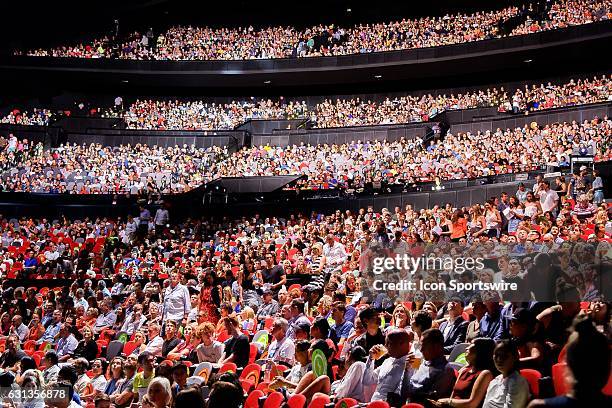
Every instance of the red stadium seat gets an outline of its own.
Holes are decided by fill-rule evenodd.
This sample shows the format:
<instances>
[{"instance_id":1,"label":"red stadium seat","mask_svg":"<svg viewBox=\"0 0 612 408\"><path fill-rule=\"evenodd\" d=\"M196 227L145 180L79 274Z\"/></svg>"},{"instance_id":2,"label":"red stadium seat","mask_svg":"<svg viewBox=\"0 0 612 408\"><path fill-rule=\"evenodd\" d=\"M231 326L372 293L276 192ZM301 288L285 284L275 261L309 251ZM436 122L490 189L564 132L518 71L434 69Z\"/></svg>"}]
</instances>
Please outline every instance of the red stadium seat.
<instances>
[{"instance_id":1,"label":"red stadium seat","mask_svg":"<svg viewBox=\"0 0 612 408\"><path fill-rule=\"evenodd\" d=\"M405 404L402 408L424 408L424 406L420 404L416 403L407 403L409 404Z\"/></svg>"},{"instance_id":2,"label":"red stadium seat","mask_svg":"<svg viewBox=\"0 0 612 408\"><path fill-rule=\"evenodd\" d=\"M275 391L269 395L268 396L264 403L263 408L280 408L284 400L284 395L279 392Z\"/></svg>"},{"instance_id":3,"label":"red stadium seat","mask_svg":"<svg viewBox=\"0 0 612 408\"><path fill-rule=\"evenodd\" d=\"M243 370L239 378L251 381L255 388L258 384L260 379L262 367L258 364L253 363L247 365Z\"/></svg>"},{"instance_id":4,"label":"red stadium seat","mask_svg":"<svg viewBox=\"0 0 612 408\"><path fill-rule=\"evenodd\" d=\"M249 362L250 363L254 363L257 356L258 350L257 346L255 344L251 343L250 345Z\"/></svg>"},{"instance_id":5,"label":"red stadium seat","mask_svg":"<svg viewBox=\"0 0 612 408\"><path fill-rule=\"evenodd\" d=\"M270 382L260 382L256 388L257 390L261 391L266 394L271 392L272 390L269 388Z\"/></svg>"},{"instance_id":6,"label":"red stadium seat","mask_svg":"<svg viewBox=\"0 0 612 408\"><path fill-rule=\"evenodd\" d=\"M539 394L539 381L542 376L540 372L536 370L532 369L521 369L520 374L527 380L529 384L529 388L533 398L538 398Z\"/></svg>"},{"instance_id":7,"label":"red stadium seat","mask_svg":"<svg viewBox=\"0 0 612 408\"><path fill-rule=\"evenodd\" d=\"M319 395L312 399L308 407L309 408L325 408L325 407L330 401L330 400L329 396L325 395Z\"/></svg>"},{"instance_id":8,"label":"red stadium seat","mask_svg":"<svg viewBox=\"0 0 612 408\"><path fill-rule=\"evenodd\" d=\"M389 404L385 401L371 401L367 406L367 408L390 408Z\"/></svg>"},{"instance_id":9,"label":"red stadium seat","mask_svg":"<svg viewBox=\"0 0 612 408\"><path fill-rule=\"evenodd\" d=\"M249 394L250 391L254 388L254 384L253 383L251 380L243 379L242 378L238 381L240 381L242 387L245 394Z\"/></svg>"},{"instance_id":10,"label":"red stadium seat","mask_svg":"<svg viewBox=\"0 0 612 408\"><path fill-rule=\"evenodd\" d=\"M360 403L358 401L352 398L343 398L335 404L335 408L349 408L355 406L356 406Z\"/></svg>"},{"instance_id":11,"label":"red stadium seat","mask_svg":"<svg viewBox=\"0 0 612 408\"><path fill-rule=\"evenodd\" d=\"M259 408L259 398L265 396L265 395L262 391L258 390L253 390L248 396L245 402L244 407L245 408Z\"/></svg>"},{"instance_id":12,"label":"red stadium seat","mask_svg":"<svg viewBox=\"0 0 612 408\"><path fill-rule=\"evenodd\" d=\"M29 340L25 342L23 346L23 350L26 352L34 352L36 349L36 342L33 340Z\"/></svg>"},{"instance_id":13,"label":"red stadium seat","mask_svg":"<svg viewBox=\"0 0 612 408\"><path fill-rule=\"evenodd\" d=\"M290 408L304 408L306 403L306 398L304 395L298 394L294 394L296 395L291 396L287 402L287 406Z\"/></svg>"},{"instance_id":14,"label":"red stadium seat","mask_svg":"<svg viewBox=\"0 0 612 408\"><path fill-rule=\"evenodd\" d=\"M237 373L237 368L236 364L232 362L229 362L222 365L219 371L219 374L221 374L225 372L229 372L230 371L234 373Z\"/></svg>"},{"instance_id":15,"label":"red stadium seat","mask_svg":"<svg viewBox=\"0 0 612 408\"><path fill-rule=\"evenodd\" d=\"M123 350L123 354L124 354L127 356L131 354L137 348L137 344L133 341L129 341L125 343Z\"/></svg>"}]
</instances>

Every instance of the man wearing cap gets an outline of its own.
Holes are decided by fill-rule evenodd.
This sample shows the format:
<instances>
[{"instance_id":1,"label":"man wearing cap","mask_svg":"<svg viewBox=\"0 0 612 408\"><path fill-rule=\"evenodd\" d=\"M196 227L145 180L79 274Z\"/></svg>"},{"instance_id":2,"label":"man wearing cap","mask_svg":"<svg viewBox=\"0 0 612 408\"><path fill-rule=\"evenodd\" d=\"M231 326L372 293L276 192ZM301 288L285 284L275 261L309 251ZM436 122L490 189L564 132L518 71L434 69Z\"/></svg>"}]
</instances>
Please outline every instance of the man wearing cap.
<instances>
[{"instance_id":1,"label":"man wearing cap","mask_svg":"<svg viewBox=\"0 0 612 408\"><path fill-rule=\"evenodd\" d=\"M463 310L463 303L461 299L457 297L454 297L447 303L448 315L447 319L440 324L440 330L443 334L444 338L444 354L450 354L453 348L458 344L466 342L465 341L468 323L462 316Z\"/></svg>"},{"instance_id":2,"label":"man wearing cap","mask_svg":"<svg viewBox=\"0 0 612 408\"><path fill-rule=\"evenodd\" d=\"M272 290L266 289L263 294L263 303L258 310L256 316L259 322L264 321L267 317L271 317L276 315L279 311L280 307L277 301L273 299L273 294Z\"/></svg>"},{"instance_id":3,"label":"man wearing cap","mask_svg":"<svg viewBox=\"0 0 612 408\"><path fill-rule=\"evenodd\" d=\"M276 363L287 363L293 366L295 359L295 346L293 340L287 337L287 333L289 324L284 318L276 318L273 324L271 334L274 339L270 345L268 351L268 359Z\"/></svg>"}]
</instances>

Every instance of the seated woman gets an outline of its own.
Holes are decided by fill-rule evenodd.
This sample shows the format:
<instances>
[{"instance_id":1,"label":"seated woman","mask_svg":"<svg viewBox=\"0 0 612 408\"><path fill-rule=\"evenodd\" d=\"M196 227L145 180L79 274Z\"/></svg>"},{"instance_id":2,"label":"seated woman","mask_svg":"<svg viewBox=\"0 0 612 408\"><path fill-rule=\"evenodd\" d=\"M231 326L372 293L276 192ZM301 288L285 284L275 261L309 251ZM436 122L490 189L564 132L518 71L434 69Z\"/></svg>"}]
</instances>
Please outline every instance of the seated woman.
<instances>
[{"instance_id":1,"label":"seated woman","mask_svg":"<svg viewBox=\"0 0 612 408\"><path fill-rule=\"evenodd\" d=\"M134 335L134 339L133 342L134 342L136 346L134 350L131 354L137 356L145 350L147 346L146 337L142 331L136 331Z\"/></svg>"},{"instance_id":2,"label":"seated woman","mask_svg":"<svg viewBox=\"0 0 612 408\"><path fill-rule=\"evenodd\" d=\"M393 330L398 329L406 330L410 333L412 333L410 326L411 320L411 316L410 312L407 307L403 304L398 304L395 308L392 315L392 319L389 326L385 329L385 333L388 333Z\"/></svg>"},{"instance_id":3,"label":"seated woman","mask_svg":"<svg viewBox=\"0 0 612 408\"><path fill-rule=\"evenodd\" d=\"M295 390L295 394L300 394L305 396L309 402L316 393L321 393L329 395L331 386L331 379L333 375L330 362L333 356L333 351L325 340L320 339L313 342L308 351L308 361L311 362L312 358L312 353L316 350L321 350L324 354L328 362L327 367L327 375L316 376L312 370L312 365L308 364L309 370L296 385ZM291 395L287 395L288 398Z\"/></svg>"},{"instance_id":4,"label":"seated woman","mask_svg":"<svg viewBox=\"0 0 612 408\"><path fill-rule=\"evenodd\" d=\"M466 350L466 360L468 364L460 370L450 398L444 398L437 401L430 401L433 406L440 407L477 408L481 406L490 383L497 372L493 362L493 353L495 346L494 340L487 338L475 338Z\"/></svg>"},{"instance_id":5,"label":"seated woman","mask_svg":"<svg viewBox=\"0 0 612 408\"><path fill-rule=\"evenodd\" d=\"M93 336L93 330L88 326L84 326L82 330L83 338L78 342L77 346L72 355L73 358L77 358L82 357L90 361L94 360L98 353L98 346Z\"/></svg>"},{"instance_id":6,"label":"seated woman","mask_svg":"<svg viewBox=\"0 0 612 408\"><path fill-rule=\"evenodd\" d=\"M241 320L241 326L243 331L252 331L256 326L255 314L253 309L249 306L245 306L242 310L240 314Z\"/></svg>"},{"instance_id":7,"label":"seated woman","mask_svg":"<svg viewBox=\"0 0 612 408\"><path fill-rule=\"evenodd\" d=\"M173 349L168 353L167 358L174 361L179 360L184 358L188 358L192 351L199 345L201 340L200 333L197 329L197 323L193 323L186 326L183 333L184 339Z\"/></svg>"},{"instance_id":8,"label":"seated woman","mask_svg":"<svg viewBox=\"0 0 612 408\"><path fill-rule=\"evenodd\" d=\"M93 376L91 380L93 387L92 393L83 395L81 397L82 400L89 401L93 400L97 395L102 394L105 390L107 385L107 381L105 375L108 366L108 362L103 358L98 358L92 362L91 369Z\"/></svg>"},{"instance_id":9,"label":"seated woman","mask_svg":"<svg viewBox=\"0 0 612 408\"><path fill-rule=\"evenodd\" d=\"M340 400L344 398L352 398L361 402L366 402L365 399L363 383L362 378L366 368L365 362L367 358L367 353L361 346L357 346L350 350L344 367L346 372L342 379L335 381L331 384L331 393L330 397L333 399Z\"/></svg>"},{"instance_id":10,"label":"seated woman","mask_svg":"<svg viewBox=\"0 0 612 408\"><path fill-rule=\"evenodd\" d=\"M606 336L598 331L591 319L585 316L579 316L574 320L573 332L568 340L566 357L567 367L567 373L570 377L570 391L566 395L545 399L536 399L529 404L529 408L549 407L562 408L595 407L601 407L612 406L612 397L604 395L602 391L609 379L611 364L611 353Z\"/></svg>"},{"instance_id":11,"label":"seated woman","mask_svg":"<svg viewBox=\"0 0 612 408\"><path fill-rule=\"evenodd\" d=\"M294 390L310 368L309 363L309 356L310 342L306 340L300 340L295 345L295 360L296 362L286 377L278 376L274 378L269 387L272 389L276 389L282 387L292 390Z\"/></svg>"},{"instance_id":12,"label":"seated woman","mask_svg":"<svg viewBox=\"0 0 612 408\"><path fill-rule=\"evenodd\" d=\"M482 408L525 408L529 398L529 385L526 379L519 374L519 353L517 347L511 341L505 340L498 343L493 354L493 359L497 370L501 373L490 382L487 391Z\"/></svg>"},{"instance_id":13,"label":"seated woman","mask_svg":"<svg viewBox=\"0 0 612 408\"><path fill-rule=\"evenodd\" d=\"M170 406L172 398L171 387L170 381L166 378L160 376L152 379L147 389L147 392L143 398L142 404L142 408L165 408Z\"/></svg>"}]
</instances>

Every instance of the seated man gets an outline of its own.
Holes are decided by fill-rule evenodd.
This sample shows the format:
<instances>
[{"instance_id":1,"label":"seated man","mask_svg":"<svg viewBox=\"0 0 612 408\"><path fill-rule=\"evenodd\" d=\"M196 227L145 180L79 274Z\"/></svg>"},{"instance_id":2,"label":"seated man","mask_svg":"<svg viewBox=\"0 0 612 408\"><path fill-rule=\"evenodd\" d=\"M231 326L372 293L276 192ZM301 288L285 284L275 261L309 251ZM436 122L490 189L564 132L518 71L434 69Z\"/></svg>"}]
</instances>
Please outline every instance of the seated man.
<instances>
[{"instance_id":1,"label":"seated man","mask_svg":"<svg viewBox=\"0 0 612 408\"><path fill-rule=\"evenodd\" d=\"M428 329L421 335L421 351L423 356L423 360L419 367L402 389L402 397L407 396L411 402L423 403L425 399L431 398L436 399L442 398L450 396L455 382L455 374L453 369L448 363L444 355L444 337L441 331L437 329ZM413 355L408 358L409 364L413 361Z\"/></svg>"},{"instance_id":2,"label":"seated man","mask_svg":"<svg viewBox=\"0 0 612 408\"><path fill-rule=\"evenodd\" d=\"M465 342L468 322L464 320L462 316L463 310L463 304L461 299L453 299L448 302L448 318L440 324L440 330L444 336L444 351L446 355L450 354L454 347L458 344Z\"/></svg>"},{"instance_id":3,"label":"seated man","mask_svg":"<svg viewBox=\"0 0 612 408\"><path fill-rule=\"evenodd\" d=\"M6 340L6 349L0 356L0 368L15 373L19 372L19 367L17 363L19 363L22 357L27 356L23 351L19 349L19 340L17 335L9 335Z\"/></svg>"},{"instance_id":4,"label":"seated man","mask_svg":"<svg viewBox=\"0 0 612 408\"><path fill-rule=\"evenodd\" d=\"M64 362L71 358L75 350L78 345L78 342L74 335L70 332L71 328L69 324L65 323L60 326L59 337L56 347L56 351L60 362Z\"/></svg>"},{"instance_id":5,"label":"seated man","mask_svg":"<svg viewBox=\"0 0 612 408\"><path fill-rule=\"evenodd\" d=\"M386 337L385 343L387 359L377 368L375 368L375 361L381 358L385 353L385 348L380 345L374 345L370 350L369 356L366 362L366 367L363 376L363 384L366 386L375 386L375 390L370 401L387 401L389 393L400 393L402 386L402 382L405 376L407 356L408 356L410 347L409 334L403 330L392 330Z\"/></svg>"},{"instance_id":6,"label":"seated man","mask_svg":"<svg viewBox=\"0 0 612 408\"><path fill-rule=\"evenodd\" d=\"M61 327L62 315L61 310L54 310L52 314L52 319L46 327L45 331L42 336L37 342L38 346L44 342L55 344L55 339L59 332Z\"/></svg>"},{"instance_id":7,"label":"seated man","mask_svg":"<svg viewBox=\"0 0 612 408\"><path fill-rule=\"evenodd\" d=\"M148 337L149 341L144 351L149 353L156 357L162 356L162 348L164 343L164 339L160 335L161 330L160 326L156 323L150 323L148 326Z\"/></svg>"},{"instance_id":8,"label":"seated man","mask_svg":"<svg viewBox=\"0 0 612 408\"><path fill-rule=\"evenodd\" d=\"M295 361L295 346L293 340L287 337L286 335L288 328L288 321L282 318L276 318L272 327L271 334L274 339L270 345L268 351L268 359L276 363L293 365Z\"/></svg>"},{"instance_id":9,"label":"seated man","mask_svg":"<svg viewBox=\"0 0 612 408\"><path fill-rule=\"evenodd\" d=\"M224 353L220 362L222 364L230 362L234 362L238 368L243 368L248 364L250 351L250 345L248 337L240 331L238 320L234 317L224 317L221 321L230 336L230 337L225 343L225 348Z\"/></svg>"},{"instance_id":10,"label":"seated man","mask_svg":"<svg viewBox=\"0 0 612 408\"><path fill-rule=\"evenodd\" d=\"M330 332L330 337L335 344L339 345L343 345L345 341L348 337L350 333L353 328L353 323L345 320L346 304L338 301L333 304L332 311L332 317L335 322L331 327Z\"/></svg>"},{"instance_id":11,"label":"seated man","mask_svg":"<svg viewBox=\"0 0 612 408\"><path fill-rule=\"evenodd\" d=\"M263 292L263 303L258 310L256 317L259 322L262 326L266 318L275 316L279 312L280 307L277 301L273 299L273 290L268 289Z\"/></svg>"},{"instance_id":12,"label":"seated man","mask_svg":"<svg viewBox=\"0 0 612 408\"><path fill-rule=\"evenodd\" d=\"M129 356L124 363L123 368L124 378L119 381L115 390L109 397L111 402L115 407L120 408L126 407L130 405L133 397L132 391L137 369L137 358L134 356Z\"/></svg>"}]
</instances>

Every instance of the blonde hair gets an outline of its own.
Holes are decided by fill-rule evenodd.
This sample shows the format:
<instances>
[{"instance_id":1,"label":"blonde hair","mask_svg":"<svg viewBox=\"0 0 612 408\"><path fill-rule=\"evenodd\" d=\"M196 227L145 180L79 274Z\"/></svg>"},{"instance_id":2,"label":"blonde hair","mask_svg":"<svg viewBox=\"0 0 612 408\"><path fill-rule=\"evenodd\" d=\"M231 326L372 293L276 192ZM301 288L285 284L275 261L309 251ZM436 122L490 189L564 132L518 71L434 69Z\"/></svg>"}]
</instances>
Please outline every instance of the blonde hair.
<instances>
[{"instance_id":1,"label":"blonde hair","mask_svg":"<svg viewBox=\"0 0 612 408\"><path fill-rule=\"evenodd\" d=\"M255 318L255 314L253 309L251 307L247 306L243 308L242 312L244 315L246 319L253 319Z\"/></svg>"},{"instance_id":2,"label":"blonde hair","mask_svg":"<svg viewBox=\"0 0 612 408\"><path fill-rule=\"evenodd\" d=\"M201 337L202 336L207 335L207 336L212 337L215 333L216 329L214 325L212 323L208 322L204 322L197 327L197 331Z\"/></svg>"}]
</instances>

